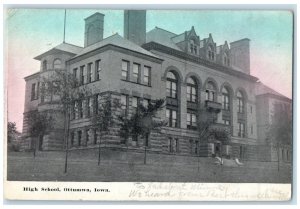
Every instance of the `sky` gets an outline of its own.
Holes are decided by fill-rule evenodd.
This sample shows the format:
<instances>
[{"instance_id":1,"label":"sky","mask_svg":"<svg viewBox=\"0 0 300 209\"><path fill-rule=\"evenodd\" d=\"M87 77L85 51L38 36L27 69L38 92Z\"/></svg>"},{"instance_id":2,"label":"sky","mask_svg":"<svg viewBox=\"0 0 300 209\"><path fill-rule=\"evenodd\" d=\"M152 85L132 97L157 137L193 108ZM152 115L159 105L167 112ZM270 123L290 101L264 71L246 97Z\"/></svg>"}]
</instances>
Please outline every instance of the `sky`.
<instances>
[{"instance_id":1,"label":"sky","mask_svg":"<svg viewBox=\"0 0 300 209\"><path fill-rule=\"evenodd\" d=\"M258 77L260 81L287 97L292 98L292 82L293 18L292 13L287 11L247 10L180 10L148 10L146 30L149 31L156 26L170 31L174 33L179 34L194 27L196 32L200 37L200 39L207 38L210 32L217 45L222 45L227 39L228 43L241 39L248 38L251 40L250 47L251 58L251 75ZM22 124L24 107L25 89L25 84L24 77L39 71L40 62L33 58L63 42L64 9L7 9L4 24L4 62L6 73L8 121L16 122L18 130L22 131ZM105 14L104 25L104 38L117 33L123 36L123 10L103 10L67 9L66 28L66 42L77 45L83 46L84 40L84 19L95 12L99 12Z\"/></svg>"}]
</instances>

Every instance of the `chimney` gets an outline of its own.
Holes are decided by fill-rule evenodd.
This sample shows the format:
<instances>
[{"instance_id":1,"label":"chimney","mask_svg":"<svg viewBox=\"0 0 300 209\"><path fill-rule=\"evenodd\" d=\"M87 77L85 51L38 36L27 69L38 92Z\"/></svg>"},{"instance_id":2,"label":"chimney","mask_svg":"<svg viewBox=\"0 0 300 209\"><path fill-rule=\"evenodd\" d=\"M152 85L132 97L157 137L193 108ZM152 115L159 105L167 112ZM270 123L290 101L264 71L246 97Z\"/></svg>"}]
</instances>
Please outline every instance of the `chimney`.
<instances>
[{"instance_id":1,"label":"chimney","mask_svg":"<svg viewBox=\"0 0 300 209\"><path fill-rule=\"evenodd\" d=\"M230 43L230 60L232 68L237 67L234 69L238 70L247 74L250 74L250 39L246 38L236 41Z\"/></svg>"},{"instance_id":2,"label":"chimney","mask_svg":"<svg viewBox=\"0 0 300 209\"><path fill-rule=\"evenodd\" d=\"M85 19L85 36L84 47L91 45L100 41L103 40L104 22L104 14L98 13L98 12L90 16Z\"/></svg>"},{"instance_id":3,"label":"chimney","mask_svg":"<svg viewBox=\"0 0 300 209\"><path fill-rule=\"evenodd\" d=\"M137 44L137 45L141 45L145 43L146 41L146 11L144 10L125 10L124 13L124 37L129 40Z\"/></svg>"}]
</instances>

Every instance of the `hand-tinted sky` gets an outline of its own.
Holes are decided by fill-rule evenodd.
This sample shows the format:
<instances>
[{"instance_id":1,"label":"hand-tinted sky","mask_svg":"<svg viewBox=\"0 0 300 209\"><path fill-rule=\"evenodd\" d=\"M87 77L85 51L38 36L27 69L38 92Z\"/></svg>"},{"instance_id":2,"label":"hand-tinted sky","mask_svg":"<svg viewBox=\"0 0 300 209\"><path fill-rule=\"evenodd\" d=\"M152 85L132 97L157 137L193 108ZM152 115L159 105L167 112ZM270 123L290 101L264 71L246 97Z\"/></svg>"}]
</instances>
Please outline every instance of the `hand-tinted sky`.
<instances>
[{"instance_id":1,"label":"hand-tinted sky","mask_svg":"<svg viewBox=\"0 0 300 209\"><path fill-rule=\"evenodd\" d=\"M157 26L178 34L190 29L193 25L200 39L208 37L208 33L212 33L213 38L217 45L223 44L226 40L230 42L244 38L249 38L251 41L251 74L258 77L262 82L283 94L291 98L292 94L292 27L292 13L285 11L246 11L231 10L223 11L219 10L211 11L176 11L172 10L156 11L147 10L147 32ZM5 65L7 70L8 102L8 120L17 122L18 129L22 130L23 109L24 111L25 82L23 78L38 71L40 63L32 58L54 47L62 42L63 36L64 9L19 9L17 10L8 10L5 25ZM83 46L84 36L84 18L96 12L105 13L104 37L117 33L123 36L123 11L117 10L77 10L67 10L66 39L67 43Z\"/></svg>"}]
</instances>

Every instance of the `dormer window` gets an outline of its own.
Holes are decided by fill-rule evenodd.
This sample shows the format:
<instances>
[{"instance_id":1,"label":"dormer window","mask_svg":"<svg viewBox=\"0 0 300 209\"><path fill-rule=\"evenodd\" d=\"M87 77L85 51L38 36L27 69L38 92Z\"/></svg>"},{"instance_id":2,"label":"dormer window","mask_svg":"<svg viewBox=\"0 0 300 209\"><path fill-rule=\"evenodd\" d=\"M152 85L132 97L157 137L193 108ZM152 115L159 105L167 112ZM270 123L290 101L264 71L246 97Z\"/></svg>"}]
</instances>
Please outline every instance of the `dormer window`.
<instances>
[{"instance_id":1,"label":"dormer window","mask_svg":"<svg viewBox=\"0 0 300 209\"><path fill-rule=\"evenodd\" d=\"M56 69L61 69L62 68L61 65L61 60L59 59L55 59L53 63L53 68Z\"/></svg>"},{"instance_id":2,"label":"dormer window","mask_svg":"<svg viewBox=\"0 0 300 209\"><path fill-rule=\"evenodd\" d=\"M209 60L214 60L215 58L215 54L212 46L210 44L208 47L208 56Z\"/></svg>"},{"instance_id":3,"label":"dormer window","mask_svg":"<svg viewBox=\"0 0 300 209\"><path fill-rule=\"evenodd\" d=\"M195 54L197 54L197 46L194 40L192 39L190 39L190 53Z\"/></svg>"},{"instance_id":4,"label":"dormer window","mask_svg":"<svg viewBox=\"0 0 300 209\"><path fill-rule=\"evenodd\" d=\"M230 66L230 61L229 57L227 53L224 53L223 60L223 64L226 66Z\"/></svg>"}]
</instances>

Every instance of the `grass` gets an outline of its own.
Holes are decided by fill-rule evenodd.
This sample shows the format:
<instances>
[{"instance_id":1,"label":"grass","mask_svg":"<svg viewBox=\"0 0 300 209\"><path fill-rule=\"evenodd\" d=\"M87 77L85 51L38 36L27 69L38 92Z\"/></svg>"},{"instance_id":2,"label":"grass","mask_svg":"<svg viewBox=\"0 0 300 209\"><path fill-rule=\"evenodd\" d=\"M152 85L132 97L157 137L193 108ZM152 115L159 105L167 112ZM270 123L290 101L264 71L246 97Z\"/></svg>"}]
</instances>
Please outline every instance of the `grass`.
<instances>
[{"instance_id":1,"label":"grass","mask_svg":"<svg viewBox=\"0 0 300 209\"><path fill-rule=\"evenodd\" d=\"M216 159L210 158L204 158L148 153L147 156L147 164L143 164L144 157L143 153L121 151L102 149L101 154L101 162L99 166L97 165L98 151L90 149L88 150L81 150L71 151L69 155L68 166L68 172L64 174L64 164L65 152L38 152L36 158L33 158L33 154L29 152L15 152L9 153L7 160L7 179L14 181L70 181L101 182L199 182L258 183L291 183L291 165L281 163L279 173L277 167L277 162L244 162L244 166L240 167L236 166L221 166L214 163Z\"/></svg>"}]
</instances>

